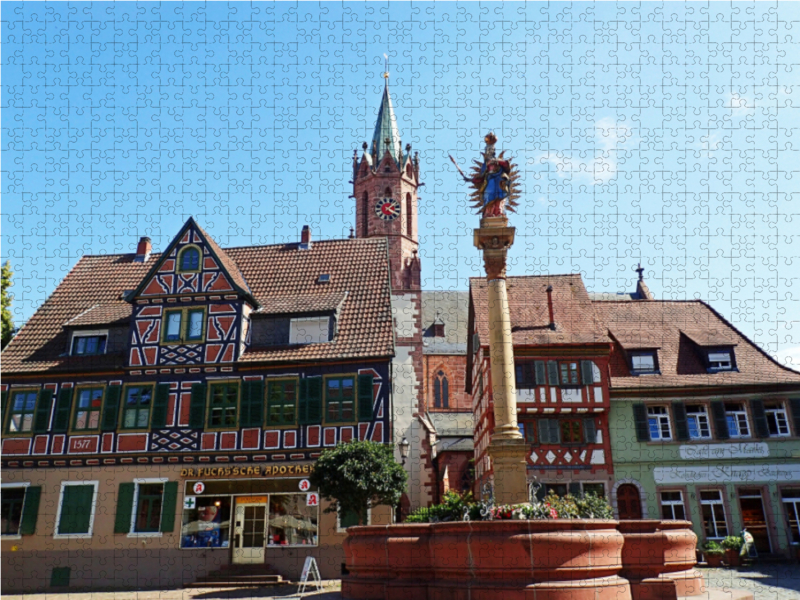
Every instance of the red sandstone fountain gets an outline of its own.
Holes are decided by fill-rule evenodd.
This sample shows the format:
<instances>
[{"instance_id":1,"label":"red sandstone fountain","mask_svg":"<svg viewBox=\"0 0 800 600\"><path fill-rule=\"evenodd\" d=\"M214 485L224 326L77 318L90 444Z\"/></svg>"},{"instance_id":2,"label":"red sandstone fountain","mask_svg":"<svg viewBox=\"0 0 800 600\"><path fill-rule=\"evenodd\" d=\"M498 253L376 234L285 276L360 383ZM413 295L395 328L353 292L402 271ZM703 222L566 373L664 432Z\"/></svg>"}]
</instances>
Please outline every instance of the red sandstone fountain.
<instances>
[{"instance_id":1,"label":"red sandstone fountain","mask_svg":"<svg viewBox=\"0 0 800 600\"><path fill-rule=\"evenodd\" d=\"M624 521L585 519L473 521L357 527L349 528L344 545L348 575L342 578L342 596L347 600L664 600L686 597L710 598L700 574L694 569L696 538L689 521ZM488 450L492 460L494 479L494 500L499 504L520 504L529 501L526 471L527 446L517 428L516 393L513 379L514 361L505 276L507 252L514 240L515 228L509 227L505 209L513 211L516 197L514 166L494 154L495 135L487 134L483 164L475 168L471 177L463 176L474 188L473 198L483 217L474 234L475 245L483 251L489 292L490 347L495 426ZM726 591L725 600L752 600L752 595Z\"/></svg>"}]
</instances>

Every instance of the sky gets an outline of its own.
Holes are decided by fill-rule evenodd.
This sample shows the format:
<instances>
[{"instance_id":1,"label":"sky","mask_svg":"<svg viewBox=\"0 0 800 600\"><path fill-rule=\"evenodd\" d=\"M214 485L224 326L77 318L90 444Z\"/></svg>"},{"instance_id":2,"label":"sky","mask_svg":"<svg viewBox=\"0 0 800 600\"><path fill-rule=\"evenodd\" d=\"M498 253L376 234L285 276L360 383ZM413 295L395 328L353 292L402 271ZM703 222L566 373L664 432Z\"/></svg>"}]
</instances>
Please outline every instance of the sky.
<instances>
[{"instance_id":1,"label":"sky","mask_svg":"<svg viewBox=\"0 0 800 600\"><path fill-rule=\"evenodd\" d=\"M2 258L15 270L13 314L18 325L30 317L83 255L133 252L139 236L150 235L155 250L163 249L191 215L224 247L298 241L301 226L311 224L315 239L345 238L354 224L351 178L352 153L371 138L383 86L384 54L389 56L390 87L403 143L419 152L422 178L419 225L424 289L467 289L469 277L483 275L482 261L471 240L479 219L469 209L468 190L447 157L451 153L464 169L483 150L483 136L492 129L519 170L522 195L518 214L511 216L518 235L509 255L509 275L581 273L589 292L634 291L637 262L645 268L645 281L658 299L704 299L758 344L788 364L800 367L800 72L800 5L793 3L436 3L91 3L0 3L2 52L1 94Z\"/></svg>"}]
</instances>

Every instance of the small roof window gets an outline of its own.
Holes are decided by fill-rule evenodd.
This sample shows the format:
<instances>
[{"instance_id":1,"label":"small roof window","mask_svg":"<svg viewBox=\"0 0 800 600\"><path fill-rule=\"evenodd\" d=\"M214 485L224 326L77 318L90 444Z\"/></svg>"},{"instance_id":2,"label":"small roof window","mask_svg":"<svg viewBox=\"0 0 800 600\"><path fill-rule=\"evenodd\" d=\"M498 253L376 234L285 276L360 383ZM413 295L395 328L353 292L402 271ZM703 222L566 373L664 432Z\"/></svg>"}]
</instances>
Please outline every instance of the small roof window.
<instances>
[{"instance_id":1,"label":"small roof window","mask_svg":"<svg viewBox=\"0 0 800 600\"><path fill-rule=\"evenodd\" d=\"M631 373L635 375L650 374L660 374L657 356L657 350L652 350L641 350L629 351L630 365Z\"/></svg>"},{"instance_id":2,"label":"small roof window","mask_svg":"<svg viewBox=\"0 0 800 600\"><path fill-rule=\"evenodd\" d=\"M331 278L330 274L320 274L318 278L318 283L329 283Z\"/></svg>"},{"instance_id":3,"label":"small roof window","mask_svg":"<svg viewBox=\"0 0 800 600\"><path fill-rule=\"evenodd\" d=\"M709 348L707 351L706 360L706 364L708 372L713 373L715 372L736 370L735 360L733 348Z\"/></svg>"}]
</instances>

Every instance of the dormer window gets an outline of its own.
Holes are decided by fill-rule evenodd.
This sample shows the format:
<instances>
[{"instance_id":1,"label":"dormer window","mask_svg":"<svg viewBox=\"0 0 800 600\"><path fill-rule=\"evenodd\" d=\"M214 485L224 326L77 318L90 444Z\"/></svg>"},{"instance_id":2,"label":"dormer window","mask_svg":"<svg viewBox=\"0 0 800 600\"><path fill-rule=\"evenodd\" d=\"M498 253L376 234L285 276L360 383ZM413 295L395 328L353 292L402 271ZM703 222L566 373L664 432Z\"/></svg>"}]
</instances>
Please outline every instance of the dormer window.
<instances>
[{"instance_id":1,"label":"dormer window","mask_svg":"<svg viewBox=\"0 0 800 600\"><path fill-rule=\"evenodd\" d=\"M330 341L330 316L318 317L294 318L290 322L290 344L303 344L327 342Z\"/></svg>"},{"instance_id":2,"label":"dormer window","mask_svg":"<svg viewBox=\"0 0 800 600\"><path fill-rule=\"evenodd\" d=\"M726 371L730 371L735 369L733 349L729 349L725 348L721 349L717 348L718 349L708 349L707 354L707 368L709 372Z\"/></svg>"},{"instance_id":3,"label":"dormer window","mask_svg":"<svg viewBox=\"0 0 800 600\"><path fill-rule=\"evenodd\" d=\"M71 355L77 356L82 355L98 355L105 354L107 341L108 336L106 332L99 333L95 332L79 333L77 332L73 334L72 342Z\"/></svg>"},{"instance_id":4,"label":"dormer window","mask_svg":"<svg viewBox=\"0 0 800 600\"><path fill-rule=\"evenodd\" d=\"M659 370L656 350L637 350L629 353L631 370L632 374L636 375L647 374L658 374Z\"/></svg>"},{"instance_id":5,"label":"dormer window","mask_svg":"<svg viewBox=\"0 0 800 600\"><path fill-rule=\"evenodd\" d=\"M178 259L179 265L179 271L184 272L192 272L200 270L200 252L196 247L190 246L183 249L180 254Z\"/></svg>"}]
</instances>

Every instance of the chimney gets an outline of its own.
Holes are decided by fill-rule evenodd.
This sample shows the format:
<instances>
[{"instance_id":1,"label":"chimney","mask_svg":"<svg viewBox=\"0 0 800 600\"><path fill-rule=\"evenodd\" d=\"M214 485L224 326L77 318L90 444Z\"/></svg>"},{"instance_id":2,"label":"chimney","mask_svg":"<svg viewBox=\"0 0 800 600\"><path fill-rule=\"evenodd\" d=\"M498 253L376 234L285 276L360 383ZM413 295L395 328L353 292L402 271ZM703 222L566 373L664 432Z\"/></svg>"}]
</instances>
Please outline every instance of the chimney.
<instances>
[{"instance_id":1,"label":"chimney","mask_svg":"<svg viewBox=\"0 0 800 600\"><path fill-rule=\"evenodd\" d=\"M134 262L145 262L149 259L152 249L152 245L150 237L141 237L138 243L137 248L136 254Z\"/></svg>"},{"instance_id":2,"label":"chimney","mask_svg":"<svg viewBox=\"0 0 800 600\"><path fill-rule=\"evenodd\" d=\"M307 250L311 248L311 231L309 225L304 225L301 232L301 240L300 244L299 249L303 250Z\"/></svg>"},{"instance_id":3,"label":"chimney","mask_svg":"<svg viewBox=\"0 0 800 600\"><path fill-rule=\"evenodd\" d=\"M554 319L554 313L552 297L553 288L551 284L546 288L547 296L548 307L549 317L549 327L552 331L556 329L556 325Z\"/></svg>"}]
</instances>

